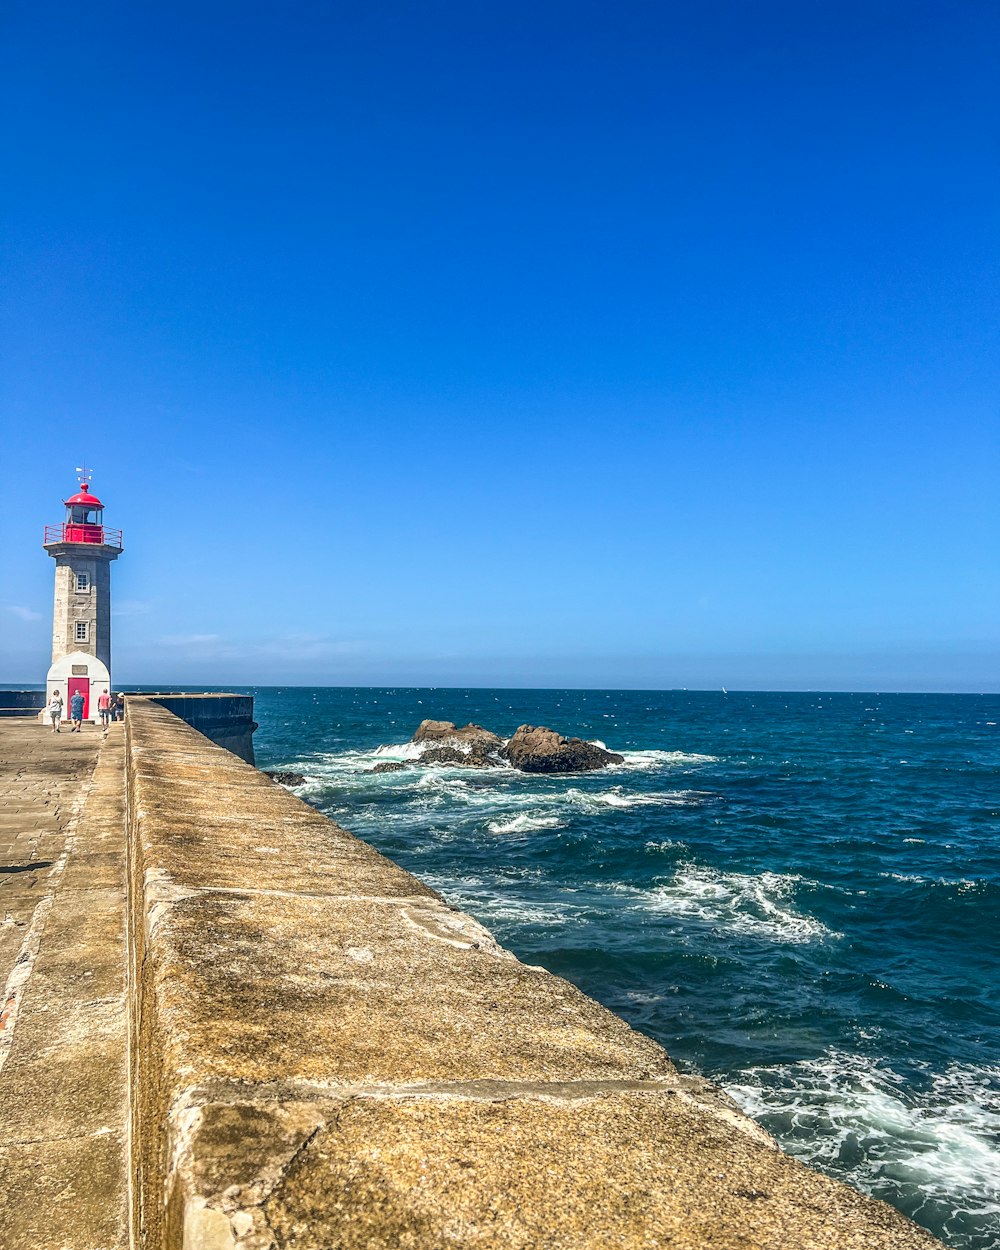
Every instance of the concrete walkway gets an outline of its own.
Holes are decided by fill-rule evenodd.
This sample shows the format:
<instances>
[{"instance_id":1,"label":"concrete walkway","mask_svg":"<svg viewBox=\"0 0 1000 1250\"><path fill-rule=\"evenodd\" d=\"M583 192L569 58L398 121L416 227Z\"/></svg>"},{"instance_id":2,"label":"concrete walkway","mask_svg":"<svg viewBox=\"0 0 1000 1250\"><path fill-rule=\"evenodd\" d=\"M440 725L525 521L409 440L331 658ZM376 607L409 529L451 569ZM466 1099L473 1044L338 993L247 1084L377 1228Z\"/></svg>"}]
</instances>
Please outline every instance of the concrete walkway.
<instances>
[{"instance_id":1,"label":"concrete walkway","mask_svg":"<svg viewBox=\"0 0 1000 1250\"><path fill-rule=\"evenodd\" d=\"M115 725L106 739L91 725L72 735L65 726L59 735L33 720L0 721L0 983L4 997L0 1025L0 1241L7 1250L116 1250L127 1245L126 1196L127 1044L124 943L123 728Z\"/></svg>"}]
</instances>

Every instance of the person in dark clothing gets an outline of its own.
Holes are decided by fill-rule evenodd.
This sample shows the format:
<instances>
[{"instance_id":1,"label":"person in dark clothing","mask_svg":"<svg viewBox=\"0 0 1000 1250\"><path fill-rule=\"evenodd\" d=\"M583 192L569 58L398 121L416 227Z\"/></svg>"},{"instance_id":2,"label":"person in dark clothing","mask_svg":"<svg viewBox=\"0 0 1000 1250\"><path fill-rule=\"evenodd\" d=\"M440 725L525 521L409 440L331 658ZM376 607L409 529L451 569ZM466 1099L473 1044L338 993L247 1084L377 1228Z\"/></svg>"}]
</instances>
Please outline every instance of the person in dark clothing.
<instances>
[{"instance_id":1,"label":"person in dark clothing","mask_svg":"<svg viewBox=\"0 0 1000 1250\"><path fill-rule=\"evenodd\" d=\"M72 727L71 732L76 732L81 730L84 707L84 695L78 691L72 695L70 702L70 718L72 722Z\"/></svg>"}]
</instances>

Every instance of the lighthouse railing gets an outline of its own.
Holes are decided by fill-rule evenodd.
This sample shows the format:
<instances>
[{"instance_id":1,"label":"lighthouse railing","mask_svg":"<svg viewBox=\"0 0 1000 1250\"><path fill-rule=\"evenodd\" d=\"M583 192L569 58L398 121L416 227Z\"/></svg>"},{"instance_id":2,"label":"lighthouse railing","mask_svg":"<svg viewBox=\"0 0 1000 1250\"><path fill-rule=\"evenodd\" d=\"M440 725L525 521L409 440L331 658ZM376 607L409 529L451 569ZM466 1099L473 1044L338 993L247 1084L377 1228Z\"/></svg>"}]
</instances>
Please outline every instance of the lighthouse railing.
<instances>
[{"instance_id":1,"label":"lighthouse railing","mask_svg":"<svg viewBox=\"0 0 1000 1250\"><path fill-rule=\"evenodd\" d=\"M111 546L122 550L122 531L101 525L65 523L57 525L49 525L45 527L43 545L63 542L82 543Z\"/></svg>"}]
</instances>

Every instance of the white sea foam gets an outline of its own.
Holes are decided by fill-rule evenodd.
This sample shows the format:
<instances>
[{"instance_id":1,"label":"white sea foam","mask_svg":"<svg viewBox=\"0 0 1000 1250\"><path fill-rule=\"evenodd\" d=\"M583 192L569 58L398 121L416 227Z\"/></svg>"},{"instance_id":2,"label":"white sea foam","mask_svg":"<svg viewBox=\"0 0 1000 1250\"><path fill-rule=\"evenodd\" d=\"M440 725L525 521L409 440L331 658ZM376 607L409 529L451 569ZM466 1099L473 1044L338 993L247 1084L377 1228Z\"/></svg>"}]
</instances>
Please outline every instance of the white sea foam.
<instances>
[{"instance_id":1,"label":"white sea foam","mask_svg":"<svg viewBox=\"0 0 1000 1250\"><path fill-rule=\"evenodd\" d=\"M574 796L593 803L611 807L626 808L636 805L638 801L638 796L625 796L619 789L603 793L596 793L580 797L579 792L574 792Z\"/></svg>"},{"instance_id":2,"label":"white sea foam","mask_svg":"<svg viewBox=\"0 0 1000 1250\"><path fill-rule=\"evenodd\" d=\"M613 769L625 769L635 771L687 768L718 762L718 757L710 755L650 749L617 752L625 757L622 765L612 765Z\"/></svg>"},{"instance_id":3,"label":"white sea foam","mask_svg":"<svg viewBox=\"0 0 1000 1250\"><path fill-rule=\"evenodd\" d=\"M987 883L982 879L935 877L929 877L916 874L890 872L879 872L880 877L908 883L955 887L959 893L969 893L981 888Z\"/></svg>"},{"instance_id":4,"label":"white sea foam","mask_svg":"<svg viewBox=\"0 0 1000 1250\"><path fill-rule=\"evenodd\" d=\"M605 791L585 791L575 788L568 789L562 797L564 801L584 809L597 810L603 807L620 808L629 808L639 806L695 806L712 796L705 792L690 790L627 793L623 786L617 786Z\"/></svg>"},{"instance_id":5,"label":"white sea foam","mask_svg":"<svg viewBox=\"0 0 1000 1250\"><path fill-rule=\"evenodd\" d=\"M381 760L404 762L415 760L419 758L427 744L421 744L410 742L387 744L380 745L370 754Z\"/></svg>"},{"instance_id":6,"label":"white sea foam","mask_svg":"<svg viewBox=\"0 0 1000 1250\"><path fill-rule=\"evenodd\" d=\"M444 789L458 793L468 790L468 783L463 776L455 776L456 769L435 769L420 774L417 778L416 785L422 789Z\"/></svg>"},{"instance_id":7,"label":"white sea foam","mask_svg":"<svg viewBox=\"0 0 1000 1250\"><path fill-rule=\"evenodd\" d=\"M464 765L420 765L420 758L427 744L404 742L384 744L370 750L351 750L319 753L305 762L297 761L296 767L308 769L311 774L319 774L318 779L364 774L380 763L395 762L412 765L406 772L444 772L465 771ZM653 750L620 752L624 755L624 764L610 766L605 772L672 770L694 768L717 761L715 756L675 751ZM499 778L523 775L505 763L490 772ZM395 773L379 775L379 784L397 777ZM595 739L596 745L605 745Z\"/></svg>"},{"instance_id":8,"label":"white sea foam","mask_svg":"<svg viewBox=\"0 0 1000 1250\"><path fill-rule=\"evenodd\" d=\"M557 828L562 826L563 822L556 816L533 815L524 813L505 820L491 821L487 827L493 833L502 834L519 833L550 828Z\"/></svg>"},{"instance_id":9,"label":"white sea foam","mask_svg":"<svg viewBox=\"0 0 1000 1250\"><path fill-rule=\"evenodd\" d=\"M798 910L792 901L796 887L804 880L796 875L765 872L758 875L718 872L708 867L688 863L678 868L672 880L647 891L639 891L640 898L636 905L653 912L665 913L693 920L712 927L757 938L788 943L799 943L837 936L817 919Z\"/></svg>"},{"instance_id":10,"label":"white sea foam","mask_svg":"<svg viewBox=\"0 0 1000 1250\"><path fill-rule=\"evenodd\" d=\"M440 877L434 874L423 874L422 880L438 891L451 903L467 911L488 927L496 925L531 925L549 927L563 926L576 919L580 913L579 908L560 899L553 898L542 900L519 897L515 892L496 892L495 886L488 886L482 880L475 878Z\"/></svg>"},{"instance_id":11,"label":"white sea foam","mask_svg":"<svg viewBox=\"0 0 1000 1250\"><path fill-rule=\"evenodd\" d=\"M951 1207L959 1220L970 1219L1000 1234L1000 1067L951 1065L942 1073L928 1073L920 1088L908 1087L898 1074L876 1059L841 1051L830 1051L820 1058L787 1065L747 1069L725 1087L743 1108L777 1135L786 1149L811 1163L834 1170L849 1166L852 1181L870 1192L904 1191L909 1211L919 1217L920 1205Z\"/></svg>"},{"instance_id":12,"label":"white sea foam","mask_svg":"<svg viewBox=\"0 0 1000 1250\"><path fill-rule=\"evenodd\" d=\"M625 757L621 765L612 765L608 771L643 771L697 767L706 764L717 762L718 757L705 754L650 749L644 750L618 751ZM418 762L428 743L405 743L385 744L368 753L346 752L341 758L353 757L355 762L371 758L376 762L386 761L401 762ZM595 738L587 741L602 749L614 751L614 746L609 747L604 741ZM462 743L454 743L458 748L462 749Z\"/></svg>"},{"instance_id":13,"label":"white sea foam","mask_svg":"<svg viewBox=\"0 0 1000 1250\"><path fill-rule=\"evenodd\" d=\"M308 782L298 791L351 828L353 819L378 816L357 802L392 792L395 798L394 818L397 824L433 823L436 840L445 835L440 823L482 821L481 828L491 833L513 835L563 827L570 823L574 813L609 816L620 809L691 807L712 799L711 793L689 789L633 791L628 783L614 785L611 775L600 789L591 789L577 778L526 774L508 767L492 770L472 770L459 764L422 766L419 762L420 744L394 743L367 750L328 751L288 765L308 773ZM700 761L709 757L655 751L639 754L658 767L692 759ZM408 767L388 773L373 773L376 764L400 762Z\"/></svg>"},{"instance_id":14,"label":"white sea foam","mask_svg":"<svg viewBox=\"0 0 1000 1250\"><path fill-rule=\"evenodd\" d=\"M531 925L549 927L564 926L574 921L579 913L577 909L554 903L529 902L512 896L508 897L496 897L475 903L475 914L487 927L502 924Z\"/></svg>"}]
</instances>

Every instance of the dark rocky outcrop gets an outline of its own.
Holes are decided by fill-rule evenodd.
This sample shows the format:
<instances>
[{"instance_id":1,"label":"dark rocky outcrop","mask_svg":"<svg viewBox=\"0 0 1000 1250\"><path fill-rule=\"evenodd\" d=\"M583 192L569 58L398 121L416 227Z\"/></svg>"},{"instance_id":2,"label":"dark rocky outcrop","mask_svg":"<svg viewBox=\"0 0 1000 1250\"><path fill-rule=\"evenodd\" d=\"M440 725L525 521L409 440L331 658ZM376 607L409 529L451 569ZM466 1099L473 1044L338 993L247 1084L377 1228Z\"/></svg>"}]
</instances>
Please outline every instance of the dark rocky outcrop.
<instances>
[{"instance_id":1,"label":"dark rocky outcrop","mask_svg":"<svg viewBox=\"0 0 1000 1250\"><path fill-rule=\"evenodd\" d=\"M417 762L421 764L452 764L469 767L481 768L502 767L502 762L482 748L474 747L467 752L449 745L425 749Z\"/></svg>"},{"instance_id":2,"label":"dark rocky outcrop","mask_svg":"<svg viewBox=\"0 0 1000 1250\"><path fill-rule=\"evenodd\" d=\"M265 770L265 775L271 778L277 784L292 787L302 785L307 781L304 775L289 771L269 771Z\"/></svg>"},{"instance_id":3,"label":"dark rocky outcrop","mask_svg":"<svg viewBox=\"0 0 1000 1250\"><path fill-rule=\"evenodd\" d=\"M403 770L408 766L404 763L400 762L387 761L378 764L366 771L372 774L391 773Z\"/></svg>"},{"instance_id":4,"label":"dark rocky outcrop","mask_svg":"<svg viewBox=\"0 0 1000 1250\"><path fill-rule=\"evenodd\" d=\"M432 764L485 768L501 767L506 763L522 771L533 773L567 773L593 770L623 762L624 757L580 738L567 739L549 728L522 725L507 743L491 731L473 723L458 728L453 722L425 719L411 738L414 744L424 744L424 749L415 763L423 765ZM372 771L394 771L403 765L381 765Z\"/></svg>"},{"instance_id":5,"label":"dark rocky outcrop","mask_svg":"<svg viewBox=\"0 0 1000 1250\"><path fill-rule=\"evenodd\" d=\"M521 725L499 753L514 767L529 773L561 773L594 770L625 761L623 756L578 738L565 738L549 728Z\"/></svg>"}]
</instances>

